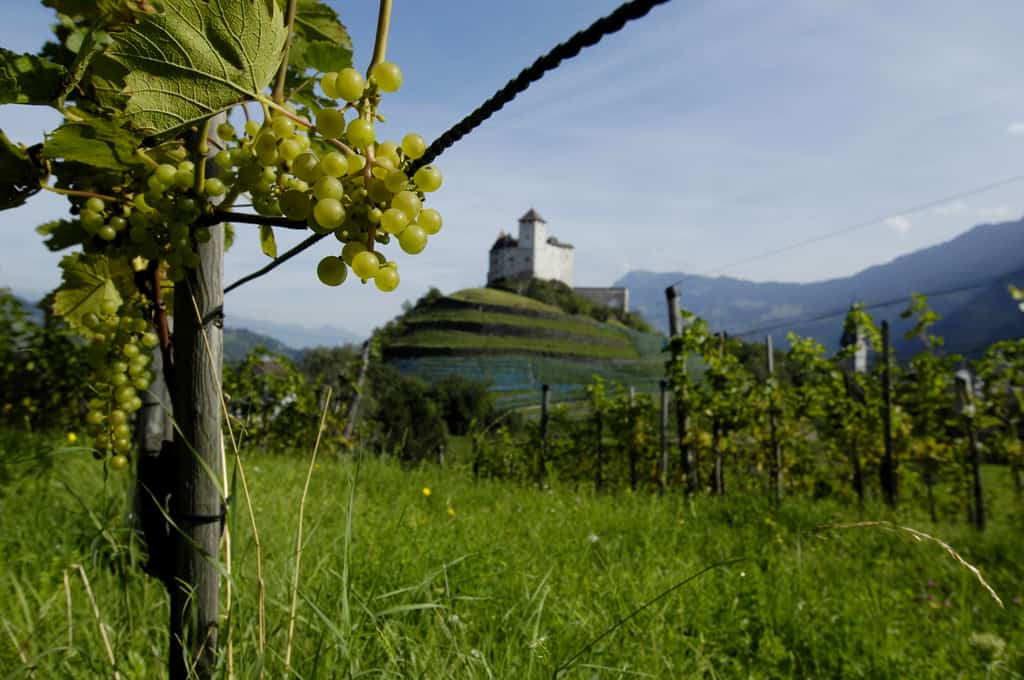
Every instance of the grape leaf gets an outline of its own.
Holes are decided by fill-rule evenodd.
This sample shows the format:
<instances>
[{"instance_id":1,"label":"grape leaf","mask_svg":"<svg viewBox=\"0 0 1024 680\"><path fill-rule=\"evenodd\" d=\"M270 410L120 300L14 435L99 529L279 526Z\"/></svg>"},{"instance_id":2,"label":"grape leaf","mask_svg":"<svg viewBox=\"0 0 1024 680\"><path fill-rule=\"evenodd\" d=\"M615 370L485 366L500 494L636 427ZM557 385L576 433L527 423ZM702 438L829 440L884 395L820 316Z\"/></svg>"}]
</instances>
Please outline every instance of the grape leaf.
<instances>
[{"instance_id":1,"label":"grape leaf","mask_svg":"<svg viewBox=\"0 0 1024 680\"><path fill-rule=\"evenodd\" d=\"M46 169L35 160L26 149L10 141L0 129L0 210L11 208L21 205L31 196L40 190L39 181L48 174Z\"/></svg>"},{"instance_id":2,"label":"grape leaf","mask_svg":"<svg viewBox=\"0 0 1024 680\"><path fill-rule=\"evenodd\" d=\"M336 44L348 50L350 56L352 51L352 43L346 27L341 23L337 14L332 8L318 0L298 0L294 29L297 35L305 41L323 41Z\"/></svg>"},{"instance_id":3,"label":"grape leaf","mask_svg":"<svg viewBox=\"0 0 1024 680\"><path fill-rule=\"evenodd\" d=\"M44 243L49 250L58 251L81 243L83 239L83 231L80 221L63 219L47 222L37 227L36 232L41 235L47 237Z\"/></svg>"},{"instance_id":4,"label":"grape leaf","mask_svg":"<svg viewBox=\"0 0 1024 680\"><path fill-rule=\"evenodd\" d=\"M117 120L87 117L80 120L67 121L48 136L43 146L42 156L52 159L61 158L67 161L77 162L96 167L114 170L123 170L127 164L140 162L135 155L141 140L128 130L120 126Z\"/></svg>"},{"instance_id":5,"label":"grape leaf","mask_svg":"<svg viewBox=\"0 0 1024 680\"><path fill-rule=\"evenodd\" d=\"M160 135L208 117L242 101L254 98L267 87L277 70L287 32L279 7L264 0L179 0L167 4L162 14L140 14L136 23L125 27L100 59L111 59L127 69L124 92L129 96L126 113L133 126L152 135Z\"/></svg>"},{"instance_id":6,"label":"grape leaf","mask_svg":"<svg viewBox=\"0 0 1024 680\"><path fill-rule=\"evenodd\" d=\"M0 104L14 103L19 104L42 105L49 104L59 97L66 72L65 67L40 57L28 54L19 54L0 47Z\"/></svg>"},{"instance_id":7,"label":"grape leaf","mask_svg":"<svg viewBox=\"0 0 1024 680\"><path fill-rule=\"evenodd\" d=\"M81 331L89 330L82 323L83 316L89 312L101 315L101 305L108 300L120 305L123 301L115 279L127 277L128 283L131 283L131 269L127 263L112 261L103 255L75 253L61 259L62 283L54 295L53 313L63 318L71 327Z\"/></svg>"},{"instance_id":8,"label":"grape leaf","mask_svg":"<svg viewBox=\"0 0 1024 680\"><path fill-rule=\"evenodd\" d=\"M259 232L260 241L262 252L270 258L276 258L278 253L276 241L272 227L265 225L260 225Z\"/></svg>"},{"instance_id":9,"label":"grape leaf","mask_svg":"<svg viewBox=\"0 0 1024 680\"><path fill-rule=\"evenodd\" d=\"M321 40L307 41L297 37L292 44L292 56L289 62L300 68L311 68L321 73L341 70L352 65L352 50L340 44Z\"/></svg>"}]
</instances>

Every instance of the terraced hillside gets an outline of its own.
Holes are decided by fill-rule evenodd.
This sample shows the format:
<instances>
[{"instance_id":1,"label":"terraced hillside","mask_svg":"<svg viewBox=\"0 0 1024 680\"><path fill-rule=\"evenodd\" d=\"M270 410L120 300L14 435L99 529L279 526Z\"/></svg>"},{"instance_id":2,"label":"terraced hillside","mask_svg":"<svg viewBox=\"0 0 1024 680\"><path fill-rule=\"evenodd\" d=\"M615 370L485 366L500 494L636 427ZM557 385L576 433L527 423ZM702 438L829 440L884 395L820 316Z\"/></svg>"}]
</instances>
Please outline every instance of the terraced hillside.
<instances>
[{"instance_id":1,"label":"terraced hillside","mask_svg":"<svg viewBox=\"0 0 1024 680\"><path fill-rule=\"evenodd\" d=\"M581 399L585 388L595 375L634 386L640 391L654 391L663 373L664 357L661 353L664 341L661 336L634 331L616 323L601 323L587 317L566 314L558 308L507 292L484 288L463 290L413 309L402 318L402 330L384 343L383 358L404 373L434 382L450 374L491 384L501 407L518 407L536 403L541 384L550 384L555 402Z\"/></svg>"}]
</instances>

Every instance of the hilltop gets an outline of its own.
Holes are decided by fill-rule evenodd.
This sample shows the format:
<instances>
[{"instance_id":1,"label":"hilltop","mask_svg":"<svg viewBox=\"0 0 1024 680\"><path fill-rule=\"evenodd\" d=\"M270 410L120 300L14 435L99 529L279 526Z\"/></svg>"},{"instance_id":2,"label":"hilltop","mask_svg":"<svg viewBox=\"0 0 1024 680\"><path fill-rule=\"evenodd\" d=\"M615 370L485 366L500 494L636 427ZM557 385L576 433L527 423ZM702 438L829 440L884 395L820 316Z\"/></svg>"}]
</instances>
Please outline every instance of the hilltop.
<instances>
[{"instance_id":1,"label":"hilltop","mask_svg":"<svg viewBox=\"0 0 1024 680\"><path fill-rule=\"evenodd\" d=\"M457 375L470 380L490 383L500 405L509 407L535 402L542 383L551 384L554 401L579 399L594 375L630 384L642 390L654 390L664 370L664 336L633 330L616 321L601 322L587 316L566 313L558 307L513 293L489 288L472 288L445 295L434 289L383 330L382 337L383 359L406 375L416 376L432 383L447 375Z\"/></svg>"}]
</instances>

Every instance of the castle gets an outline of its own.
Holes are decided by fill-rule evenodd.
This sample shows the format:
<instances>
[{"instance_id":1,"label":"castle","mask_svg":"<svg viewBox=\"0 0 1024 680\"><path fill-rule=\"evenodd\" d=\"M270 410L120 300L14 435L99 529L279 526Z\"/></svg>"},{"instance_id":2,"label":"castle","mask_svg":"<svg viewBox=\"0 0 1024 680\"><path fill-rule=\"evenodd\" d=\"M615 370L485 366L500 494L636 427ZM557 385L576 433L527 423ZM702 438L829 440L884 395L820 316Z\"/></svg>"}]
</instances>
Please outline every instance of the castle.
<instances>
[{"instance_id":1,"label":"castle","mask_svg":"<svg viewBox=\"0 0 1024 680\"><path fill-rule=\"evenodd\" d=\"M573 287L575 248L571 245L546 234L546 221L532 208L518 220L519 234L517 238L502 231L489 252L488 285L501 279L524 276L547 280L557 280ZM628 288L574 288L575 292L597 303L628 312Z\"/></svg>"}]
</instances>

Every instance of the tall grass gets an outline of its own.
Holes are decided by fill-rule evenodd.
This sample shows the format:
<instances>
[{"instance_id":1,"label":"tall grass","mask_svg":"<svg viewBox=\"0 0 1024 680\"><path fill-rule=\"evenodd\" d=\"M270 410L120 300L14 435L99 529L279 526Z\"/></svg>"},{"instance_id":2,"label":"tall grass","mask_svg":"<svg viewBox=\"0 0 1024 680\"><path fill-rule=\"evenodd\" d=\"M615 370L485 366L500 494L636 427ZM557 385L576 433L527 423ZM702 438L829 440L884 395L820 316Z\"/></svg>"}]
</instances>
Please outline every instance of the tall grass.
<instances>
[{"instance_id":1,"label":"tall grass","mask_svg":"<svg viewBox=\"0 0 1024 680\"><path fill-rule=\"evenodd\" d=\"M776 512L758 499L657 497L630 494L599 496L569 488L538 491L431 467L408 469L375 458L355 462L323 448L314 462L307 456L242 455L260 532L266 600L265 648L261 641L254 541L245 508L233 504L229 521L233 546L231 609L225 623L234 645L234 677L342 678L367 676L434 678L836 677L883 678L1019 677L1024 671L1024 540L1019 529L1024 515L1009 495L993 500L994 520L985 535L961 524L930 525L920 515L891 515L872 505L864 513L941 538L980 572L1006 603L1002 610L973 576L939 546L873 530L816 531L823 524L861 521L856 510L833 503L790 499ZM23 460L0 489L0 669L4 678L164 678L168 602L162 586L140 572L141 549L126 525L129 479L104 475L102 467L80 451L61 449L58 437L1 438L3 460ZM306 518L300 544L295 539L301 502ZM712 565L720 565L674 590L677 585ZM74 565L82 565L91 595ZM301 549L301 575L294 558Z\"/></svg>"}]
</instances>

